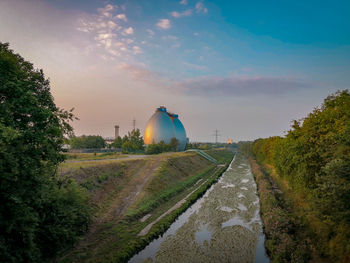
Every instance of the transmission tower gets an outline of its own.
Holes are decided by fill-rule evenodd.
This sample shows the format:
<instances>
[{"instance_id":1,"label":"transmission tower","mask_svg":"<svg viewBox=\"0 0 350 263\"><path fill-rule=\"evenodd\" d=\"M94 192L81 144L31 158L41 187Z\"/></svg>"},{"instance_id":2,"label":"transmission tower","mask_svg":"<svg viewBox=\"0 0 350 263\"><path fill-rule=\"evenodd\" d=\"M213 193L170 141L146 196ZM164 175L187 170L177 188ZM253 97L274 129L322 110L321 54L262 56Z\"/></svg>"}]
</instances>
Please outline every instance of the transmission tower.
<instances>
[{"instance_id":1,"label":"transmission tower","mask_svg":"<svg viewBox=\"0 0 350 263\"><path fill-rule=\"evenodd\" d=\"M215 131L214 129L214 133L213 136L215 136L215 142L217 145L218 141L218 137L221 136L219 132L220 131L216 129Z\"/></svg>"}]
</instances>

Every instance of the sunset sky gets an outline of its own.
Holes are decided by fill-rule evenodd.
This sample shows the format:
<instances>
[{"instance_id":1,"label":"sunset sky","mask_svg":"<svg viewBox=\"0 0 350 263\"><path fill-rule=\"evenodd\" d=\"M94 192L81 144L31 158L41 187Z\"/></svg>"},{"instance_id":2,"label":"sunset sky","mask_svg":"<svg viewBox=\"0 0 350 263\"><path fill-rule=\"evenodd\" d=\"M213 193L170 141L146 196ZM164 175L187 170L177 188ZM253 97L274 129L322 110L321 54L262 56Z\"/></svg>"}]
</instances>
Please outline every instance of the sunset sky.
<instances>
[{"instance_id":1,"label":"sunset sky","mask_svg":"<svg viewBox=\"0 0 350 263\"><path fill-rule=\"evenodd\" d=\"M99 0L0 0L0 42L9 42L12 49L34 64L35 68L42 68L45 74L51 81L51 89L57 105L66 109L75 108L74 112L80 120L73 123L76 135L95 134L113 137L115 124L119 124L122 135L132 128L132 119L136 118L136 126L143 131L147 120L158 106L163 105L173 112L178 113L191 141L213 141L215 128L221 132L220 142L232 137L233 141L248 140L282 134L289 129L292 120L301 118L321 104L327 95L338 90L349 88L350 70L350 1L200 1L184 0L180 1L152 0L109 1Z\"/></svg>"}]
</instances>

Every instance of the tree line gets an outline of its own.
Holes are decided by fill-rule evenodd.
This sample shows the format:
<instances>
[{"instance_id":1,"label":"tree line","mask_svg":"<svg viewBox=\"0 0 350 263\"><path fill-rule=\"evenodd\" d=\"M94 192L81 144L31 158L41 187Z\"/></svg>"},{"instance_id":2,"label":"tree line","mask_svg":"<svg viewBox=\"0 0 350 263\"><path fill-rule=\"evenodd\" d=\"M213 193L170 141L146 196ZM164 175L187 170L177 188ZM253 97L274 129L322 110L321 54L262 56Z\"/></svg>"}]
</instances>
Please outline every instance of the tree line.
<instances>
[{"instance_id":1,"label":"tree line","mask_svg":"<svg viewBox=\"0 0 350 263\"><path fill-rule=\"evenodd\" d=\"M158 143L153 143L149 145L145 146L143 138L139 129L134 130L130 131L123 138L119 136L109 145L106 145L105 140L101 136L97 135L85 135L77 137L73 136L65 141L70 145L72 149L99 149L107 147L113 149L121 149L122 153L139 153L154 154L171 151L178 151L179 142L174 136L171 140L167 145L163 140Z\"/></svg>"},{"instance_id":2,"label":"tree line","mask_svg":"<svg viewBox=\"0 0 350 263\"><path fill-rule=\"evenodd\" d=\"M258 161L272 165L276 168L278 175L287 180L292 190L305 193L305 198L312 208L309 217L319 220L319 229L315 230L319 240L318 245L321 252L332 258L337 258L343 261L350 260L350 248L349 244L350 236L350 94L348 90L344 90L335 93L327 97L321 107L317 108L302 120L294 121L291 128L285 137L272 137L265 139L259 139L254 142L252 149Z\"/></svg>"}]
</instances>

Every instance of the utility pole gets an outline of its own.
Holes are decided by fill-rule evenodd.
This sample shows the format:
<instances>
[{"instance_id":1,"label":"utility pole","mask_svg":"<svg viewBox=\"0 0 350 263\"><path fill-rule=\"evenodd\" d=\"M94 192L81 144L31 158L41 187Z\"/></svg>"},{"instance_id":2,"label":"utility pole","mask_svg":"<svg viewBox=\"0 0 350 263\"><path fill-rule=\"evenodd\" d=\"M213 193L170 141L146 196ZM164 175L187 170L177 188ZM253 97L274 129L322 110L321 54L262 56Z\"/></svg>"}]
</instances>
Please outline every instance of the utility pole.
<instances>
[{"instance_id":1,"label":"utility pole","mask_svg":"<svg viewBox=\"0 0 350 263\"><path fill-rule=\"evenodd\" d=\"M218 141L218 137L222 135L219 134L219 132L216 128L216 130L214 130L214 135L212 136L215 136L215 142L217 145Z\"/></svg>"}]
</instances>

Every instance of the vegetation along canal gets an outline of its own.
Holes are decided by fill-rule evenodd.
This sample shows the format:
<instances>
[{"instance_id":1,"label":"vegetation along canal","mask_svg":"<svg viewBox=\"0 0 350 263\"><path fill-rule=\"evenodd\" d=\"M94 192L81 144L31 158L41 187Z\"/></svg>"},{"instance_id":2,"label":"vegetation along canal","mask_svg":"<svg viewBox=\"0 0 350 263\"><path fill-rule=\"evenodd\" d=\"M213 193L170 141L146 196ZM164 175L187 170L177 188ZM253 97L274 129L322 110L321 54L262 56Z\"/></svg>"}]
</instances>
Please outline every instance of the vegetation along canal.
<instances>
[{"instance_id":1,"label":"vegetation along canal","mask_svg":"<svg viewBox=\"0 0 350 263\"><path fill-rule=\"evenodd\" d=\"M162 236L152 242L143 250L130 259L129 263L142 262L255 262L270 262L265 253L264 242L264 235L262 229L262 224L259 213L260 212L259 201L254 180L248 160L242 154L238 153L232 161L229 167L217 183L210 188L203 197L199 199L184 213L178 218Z\"/></svg>"}]
</instances>

